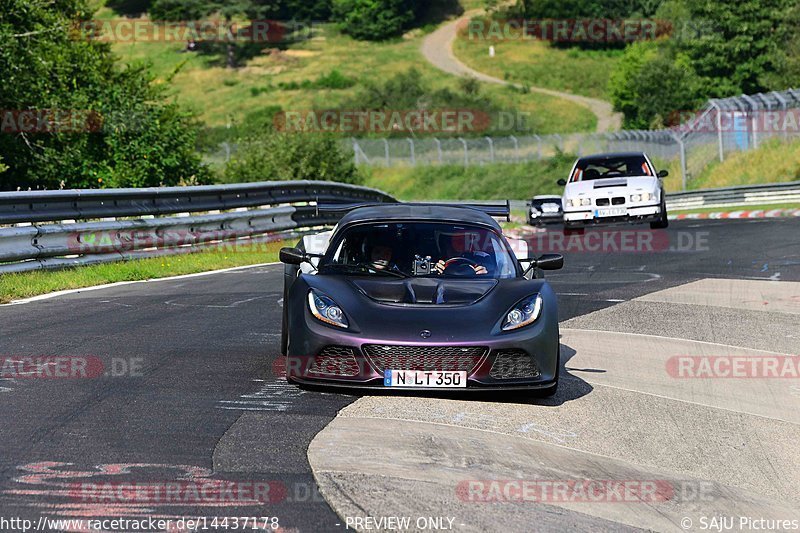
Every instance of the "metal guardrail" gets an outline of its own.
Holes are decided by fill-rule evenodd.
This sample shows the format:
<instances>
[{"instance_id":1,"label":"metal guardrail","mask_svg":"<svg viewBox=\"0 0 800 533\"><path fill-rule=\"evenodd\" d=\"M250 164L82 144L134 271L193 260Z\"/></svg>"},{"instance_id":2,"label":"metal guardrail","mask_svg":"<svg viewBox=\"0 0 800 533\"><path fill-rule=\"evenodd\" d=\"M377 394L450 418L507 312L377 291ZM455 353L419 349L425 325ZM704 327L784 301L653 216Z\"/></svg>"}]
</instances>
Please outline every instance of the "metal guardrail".
<instances>
[{"instance_id":1,"label":"metal guardrail","mask_svg":"<svg viewBox=\"0 0 800 533\"><path fill-rule=\"evenodd\" d=\"M751 205L764 205L800 202L800 181L783 183L737 186L732 187L673 193L667 194L667 210L713 207L737 207Z\"/></svg>"},{"instance_id":2,"label":"metal guardrail","mask_svg":"<svg viewBox=\"0 0 800 533\"><path fill-rule=\"evenodd\" d=\"M0 273L16 272L92 264L147 257L187 253L207 248L264 242L294 235L300 230L336 223L338 214L317 210L316 203L392 202L394 198L378 190L333 182L293 181L210 186L127 189L0 192L0 224L17 226L0 227Z\"/></svg>"}]
</instances>

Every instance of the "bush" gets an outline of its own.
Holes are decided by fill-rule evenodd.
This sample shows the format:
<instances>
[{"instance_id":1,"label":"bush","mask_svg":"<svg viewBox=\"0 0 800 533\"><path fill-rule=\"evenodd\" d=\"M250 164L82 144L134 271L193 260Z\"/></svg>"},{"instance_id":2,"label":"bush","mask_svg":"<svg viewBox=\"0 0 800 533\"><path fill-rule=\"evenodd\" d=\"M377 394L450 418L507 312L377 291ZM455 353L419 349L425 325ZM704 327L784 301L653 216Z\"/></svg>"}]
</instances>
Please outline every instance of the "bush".
<instances>
[{"instance_id":1,"label":"bush","mask_svg":"<svg viewBox=\"0 0 800 533\"><path fill-rule=\"evenodd\" d=\"M333 18L340 23L343 32L361 40L383 40L401 35L416 19L417 11L422 3L418 0L332 0L332 8Z\"/></svg>"},{"instance_id":2,"label":"bush","mask_svg":"<svg viewBox=\"0 0 800 533\"><path fill-rule=\"evenodd\" d=\"M362 183L362 178L352 160L351 156L342 149L339 139L329 135L317 134L301 134L279 133L273 131L265 135L249 137L240 141L238 150L233 159L226 165L223 178L225 182L248 182L274 180L318 180L357 184Z\"/></svg>"}]
</instances>

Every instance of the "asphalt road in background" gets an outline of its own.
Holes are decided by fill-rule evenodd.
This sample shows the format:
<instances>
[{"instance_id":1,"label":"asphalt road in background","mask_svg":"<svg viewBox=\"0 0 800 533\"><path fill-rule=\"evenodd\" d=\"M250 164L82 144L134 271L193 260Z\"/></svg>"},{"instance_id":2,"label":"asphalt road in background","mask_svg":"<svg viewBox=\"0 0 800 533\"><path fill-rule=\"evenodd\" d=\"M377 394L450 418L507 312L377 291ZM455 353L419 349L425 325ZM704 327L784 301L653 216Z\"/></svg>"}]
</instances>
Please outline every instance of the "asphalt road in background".
<instances>
[{"instance_id":1,"label":"asphalt road in background","mask_svg":"<svg viewBox=\"0 0 800 533\"><path fill-rule=\"evenodd\" d=\"M278 517L281 528L303 531L334 531L345 527L317 493L305 453L311 439L356 395L299 391L279 378L278 358L282 266L274 265L182 279L127 285L60 296L52 299L0 307L0 355L6 363L30 357L70 357L88 365L87 377L44 378L45 369L32 376L0 380L0 401L6 418L0 436L0 518L80 517ZM800 219L771 220L673 222L670 229L656 234L653 246L619 252L610 236L599 251L591 230L571 243L558 239L558 231L528 234L534 250L565 252L566 268L546 275L558 293L562 321L669 287L708 277L799 281L800 277ZM150 487L143 497L120 491L99 497L92 489L126 487L133 483ZM224 496L212 494L196 496L186 487L219 484L233 489ZM181 483L179 492L167 496L156 489ZM249 494L257 486L260 496Z\"/></svg>"}]
</instances>

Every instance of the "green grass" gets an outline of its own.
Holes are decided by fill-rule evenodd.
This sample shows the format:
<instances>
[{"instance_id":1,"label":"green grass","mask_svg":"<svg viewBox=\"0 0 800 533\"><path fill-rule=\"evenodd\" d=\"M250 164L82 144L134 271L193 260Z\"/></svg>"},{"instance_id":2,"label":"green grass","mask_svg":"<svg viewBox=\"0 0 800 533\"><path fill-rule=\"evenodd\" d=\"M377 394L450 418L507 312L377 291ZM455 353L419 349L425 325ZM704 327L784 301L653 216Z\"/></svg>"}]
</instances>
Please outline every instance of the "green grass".
<instances>
[{"instance_id":1,"label":"green grass","mask_svg":"<svg viewBox=\"0 0 800 533\"><path fill-rule=\"evenodd\" d=\"M50 271L39 271L0 275L0 303L7 303L11 301L62 290L75 289L116 282L146 280L277 261L279 248L286 245L282 240L265 244L243 246L233 249L219 249L189 254L158 258L152 258Z\"/></svg>"},{"instance_id":2,"label":"green grass","mask_svg":"<svg viewBox=\"0 0 800 533\"><path fill-rule=\"evenodd\" d=\"M716 162L708 166L689 182L689 189L698 189L722 187L737 185L786 182L800 180L800 140L786 142L779 139L772 139L762 144L755 150L744 152L727 153L723 163Z\"/></svg>"},{"instance_id":3,"label":"green grass","mask_svg":"<svg viewBox=\"0 0 800 533\"><path fill-rule=\"evenodd\" d=\"M223 126L241 121L246 115L263 108L279 106L286 110L329 109L338 107L356 94L359 86L343 89L261 90L267 87L282 84L299 84L316 80L335 69L347 77L362 82L368 80L381 81L394 74L415 67L433 88L457 88L458 78L439 71L425 61L419 49L425 32L416 30L401 38L384 42L361 42L341 34L331 25L317 25L312 39L291 46L283 51L267 50L236 69L228 69L220 64L222 58L194 53L184 53L185 42L116 42L112 47L123 62L149 61L159 83L169 82L177 100L196 112L208 126ZM596 119L567 101L539 94L521 94L493 84L482 84L482 90L504 108L519 110L529 114L539 133L594 130ZM112 16L105 7L98 16L102 18Z\"/></svg>"},{"instance_id":4,"label":"green grass","mask_svg":"<svg viewBox=\"0 0 800 533\"><path fill-rule=\"evenodd\" d=\"M368 170L365 185L383 190L403 200L413 200L432 199L451 200L528 199L537 194L560 194L561 188L555 183L558 179L567 176L576 157L569 155L560 155L547 160L515 164L491 164L467 167L456 165L381 168L375 167Z\"/></svg>"},{"instance_id":5,"label":"green grass","mask_svg":"<svg viewBox=\"0 0 800 533\"><path fill-rule=\"evenodd\" d=\"M576 47L565 49L551 46L546 42L531 40L485 38L479 35L471 35L464 29L454 43L454 53L462 61L474 69L499 78L529 86L535 86L608 100L607 87L610 74L622 54L622 50L583 50ZM495 57L489 57L489 45L495 46Z\"/></svg>"}]
</instances>

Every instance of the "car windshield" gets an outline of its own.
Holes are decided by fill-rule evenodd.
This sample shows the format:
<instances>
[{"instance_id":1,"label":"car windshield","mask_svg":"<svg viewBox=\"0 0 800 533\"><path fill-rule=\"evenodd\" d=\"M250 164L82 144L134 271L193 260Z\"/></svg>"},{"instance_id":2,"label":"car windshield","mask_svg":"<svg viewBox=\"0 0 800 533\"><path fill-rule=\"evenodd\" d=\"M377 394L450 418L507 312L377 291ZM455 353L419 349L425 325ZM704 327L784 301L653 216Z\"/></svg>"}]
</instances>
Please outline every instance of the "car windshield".
<instances>
[{"instance_id":1,"label":"car windshield","mask_svg":"<svg viewBox=\"0 0 800 533\"><path fill-rule=\"evenodd\" d=\"M654 175L645 157L641 155L634 155L630 156L626 156L602 158L587 158L579 160L570 178L570 182L584 181L616 177L635 176L650 176Z\"/></svg>"},{"instance_id":2,"label":"car windshield","mask_svg":"<svg viewBox=\"0 0 800 533\"><path fill-rule=\"evenodd\" d=\"M561 198L553 198L551 199L533 199L530 204L534 207L541 207L544 205L548 205L561 206Z\"/></svg>"},{"instance_id":3,"label":"car windshield","mask_svg":"<svg viewBox=\"0 0 800 533\"><path fill-rule=\"evenodd\" d=\"M320 266L320 274L383 275L401 277L431 277L489 279L512 278L517 276L516 262L503 239L496 233L488 228L452 223L403 222L391 223L360 224L347 229L333 244Z\"/></svg>"}]
</instances>

